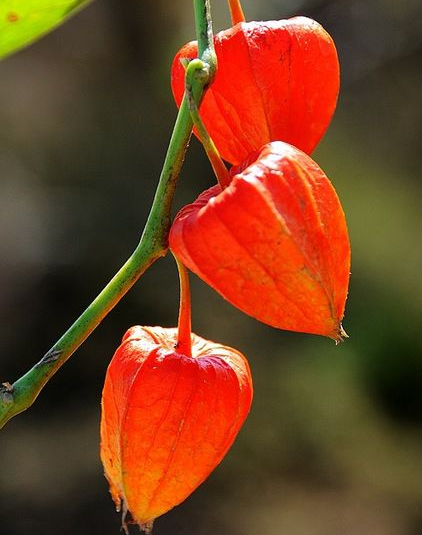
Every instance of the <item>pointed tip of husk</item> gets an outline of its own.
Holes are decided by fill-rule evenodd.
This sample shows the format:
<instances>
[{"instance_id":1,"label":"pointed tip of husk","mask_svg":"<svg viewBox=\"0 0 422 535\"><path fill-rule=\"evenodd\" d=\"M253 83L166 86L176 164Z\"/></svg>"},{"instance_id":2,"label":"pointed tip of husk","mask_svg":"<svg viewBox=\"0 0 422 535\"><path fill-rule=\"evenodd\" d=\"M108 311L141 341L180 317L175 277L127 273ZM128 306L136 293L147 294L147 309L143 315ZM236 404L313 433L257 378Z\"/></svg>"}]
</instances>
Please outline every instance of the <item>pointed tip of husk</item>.
<instances>
[{"instance_id":1,"label":"pointed tip of husk","mask_svg":"<svg viewBox=\"0 0 422 535\"><path fill-rule=\"evenodd\" d=\"M121 506L117 511L122 513L121 520L121 531L125 533L125 535L129 535L128 523L126 518L128 513L128 511L126 503L123 499L121 502Z\"/></svg>"},{"instance_id":2,"label":"pointed tip of husk","mask_svg":"<svg viewBox=\"0 0 422 535\"><path fill-rule=\"evenodd\" d=\"M344 329L341 323L339 323L338 328L332 337L337 345L338 345L343 342L350 337Z\"/></svg>"},{"instance_id":3,"label":"pointed tip of husk","mask_svg":"<svg viewBox=\"0 0 422 535\"><path fill-rule=\"evenodd\" d=\"M140 530L146 534L144 535L149 535L153 532L152 531L154 520L152 520L144 523L140 523L139 526Z\"/></svg>"},{"instance_id":4,"label":"pointed tip of husk","mask_svg":"<svg viewBox=\"0 0 422 535\"><path fill-rule=\"evenodd\" d=\"M127 506L125 500L122 500L121 504L121 511L122 515L121 520L121 530L125 535L129 535L129 525L137 524L141 532L147 535L151 535L153 527L154 519L143 522L144 521L139 521L135 518L133 516Z\"/></svg>"}]
</instances>

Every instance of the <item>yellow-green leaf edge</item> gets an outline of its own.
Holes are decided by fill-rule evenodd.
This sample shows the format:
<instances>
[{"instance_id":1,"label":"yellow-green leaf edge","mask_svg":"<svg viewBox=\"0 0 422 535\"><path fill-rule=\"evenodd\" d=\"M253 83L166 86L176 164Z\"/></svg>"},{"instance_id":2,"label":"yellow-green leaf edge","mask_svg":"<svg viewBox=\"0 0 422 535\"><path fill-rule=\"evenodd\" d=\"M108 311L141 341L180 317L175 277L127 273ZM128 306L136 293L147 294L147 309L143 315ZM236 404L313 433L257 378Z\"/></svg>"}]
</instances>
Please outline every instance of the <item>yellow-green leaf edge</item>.
<instances>
[{"instance_id":1,"label":"yellow-green leaf edge","mask_svg":"<svg viewBox=\"0 0 422 535\"><path fill-rule=\"evenodd\" d=\"M26 46L30 44L55 28L92 1L93 0L0 0L0 59L2 59Z\"/></svg>"}]
</instances>

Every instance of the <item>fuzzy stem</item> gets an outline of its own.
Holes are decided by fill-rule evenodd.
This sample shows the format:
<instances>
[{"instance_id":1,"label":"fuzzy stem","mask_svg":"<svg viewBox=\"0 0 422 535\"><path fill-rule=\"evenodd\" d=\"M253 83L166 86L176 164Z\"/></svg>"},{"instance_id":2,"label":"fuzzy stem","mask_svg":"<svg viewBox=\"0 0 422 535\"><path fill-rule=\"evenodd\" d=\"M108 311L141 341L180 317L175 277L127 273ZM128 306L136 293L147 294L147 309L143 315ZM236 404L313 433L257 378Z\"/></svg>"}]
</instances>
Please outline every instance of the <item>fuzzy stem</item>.
<instances>
[{"instance_id":1,"label":"fuzzy stem","mask_svg":"<svg viewBox=\"0 0 422 535\"><path fill-rule=\"evenodd\" d=\"M241 4L240 0L229 0L229 7L231 16L232 24L234 25L240 22L245 22L245 18Z\"/></svg>"},{"instance_id":2,"label":"fuzzy stem","mask_svg":"<svg viewBox=\"0 0 422 535\"><path fill-rule=\"evenodd\" d=\"M192 355L191 326L191 299L189 277L188 270L174 254L178 270L180 285L180 298L178 322L178 339L176 347L179 353L189 357L193 356Z\"/></svg>"},{"instance_id":3,"label":"fuzzy stem","mask_svg":"<svg viewBox=\"0 0 422 535\"><path fill-rule=\"evenodd\" d=\"M30 407L48 381L86 339L155 260L165 255L167 251L172 202L179 173L181 169L193 126L186 96L179 110L150 213L139 243L132 255L118 272L76 321L35 366L13 384L6 382L0 386L0 428L4 426L8 420ZM196 102L200 102L205 89L211 81L216 69L209 0L193 0L200 56L209 66L209 76L194 81L192 92Z\"/></svg>"}]
</instances>

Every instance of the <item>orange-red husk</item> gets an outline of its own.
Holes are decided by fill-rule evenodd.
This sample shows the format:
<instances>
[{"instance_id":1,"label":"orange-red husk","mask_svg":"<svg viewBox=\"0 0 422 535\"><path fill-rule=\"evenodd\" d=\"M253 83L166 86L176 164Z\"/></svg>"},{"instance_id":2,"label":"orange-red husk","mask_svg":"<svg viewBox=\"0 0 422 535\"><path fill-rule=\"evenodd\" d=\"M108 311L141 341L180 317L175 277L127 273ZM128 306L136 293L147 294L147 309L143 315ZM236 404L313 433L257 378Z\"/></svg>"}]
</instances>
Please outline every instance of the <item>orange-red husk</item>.
<instances>
[{"instance_id":1,"label":"orange-red husk","mask_svg":"<svg viewBox=\"0 0 422 535\"><path fill-rule=\"evenodd\" d=\"M102 398L101 437L101 457L112 496L119 509L121 504L130 511L135 521L143 528L150 526L153 520L180 503L196 489L220 462L232 444L248 413L252 399L252 380L248 364L244 356L236 350L201 338L192 333L192 358L176 352L177 329L135 326L127 331L108 368Z\"/></svg>"},{"instance_id":2,"label":"orange-red husk","mask_svg":"<svg viewBox=\"0 0 422 535\"><path fill-rule=\"evenodd\" d=\"M279 140L287 142L310 154L326 131L335 110L339 89L339 64L336 50L333 40L320 24L306 17L295 17L288 20L240 23L215 35L215 48L218 61L217 74L200 107L200 114L207 129L223 159L233 164L239 164L252 152L259 149L266 143ZM183 100L185 72L180 62L182 58L192 59L197 57L197 42L191 42L184 46L174 58L171 74L172 88L178 107Z\"/></svg>"},{"instance_id":3,"label":"orange-red husk","mask_svg":"<svg viewBox=\"0 0 422 535\"><path fill-rule=\"evenodd\" d=\"M195 202L183 208L176 217L170 232L170 247L183 263L237 308L263 322L282 329L325 335L339 341L343 333L341 326L348 289L350 265L350 246L344 213L332 184L314 161L305 153L286 143L272 142L251 156L242 166L231 170L232 181L226 189L215 186L201 194Z\"/></svg>"}]
</instances>

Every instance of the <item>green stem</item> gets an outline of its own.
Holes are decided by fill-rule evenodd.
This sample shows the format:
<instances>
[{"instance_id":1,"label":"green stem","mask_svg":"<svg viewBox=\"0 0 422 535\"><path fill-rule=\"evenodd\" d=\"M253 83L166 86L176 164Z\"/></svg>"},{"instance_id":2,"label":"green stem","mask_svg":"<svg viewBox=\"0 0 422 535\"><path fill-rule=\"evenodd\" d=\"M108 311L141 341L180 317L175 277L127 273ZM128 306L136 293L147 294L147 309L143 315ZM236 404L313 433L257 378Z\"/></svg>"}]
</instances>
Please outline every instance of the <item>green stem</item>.
<instances>
[{"instance_id":1,"label":"green stem","mask_svg":"<svg viewBox=\"0 0 422 535\"><path fill-rule=\"evenodd\" d=\"M168 246L167 240L171 219L171 209L176 185L192 130L192 119L188 108L187 97L185 97L179 111L149 216L140 241L134 252L118 272L76 321L36 365L13 384L4 383L0 387L0 429L10 419L31 406L46 383L86 339L155 260L166 254ZM194 0L195 18L201 59L209 63L209 77L196 80L193 87L194 99L199 102L216 69L210 12L209 0Z\"/></svg>"},{"instance_id":2,"label":"green stem","mask_svg":"<svg viewBox=\"0 0 422 535\"><path fill-rule=\"evenodd\" d=\"M198 80L208 76L208 65L198 58L191 61L186 67L186 85L185 94L187 97L188 105L194 125L200 138L221 188L224 189L228 186L231 180L228 170L221 157L200 116L197 102L195 98L193 90Z\"/></svg>"},{"instance_id":3,"label":"green stem","mask_svg":"<svg viewBox=\"0 0 422 535\"><path fill-rule=\"evenodd\" d=\"M199 58L208 64L210 68L210 77L208 81L209 85L212 82L217 68L217 62L214 47L214 40L212 26L210 0L194 0L195 23L197 40L198 42L198 54Z\"/></svg>"}]
</instances>

